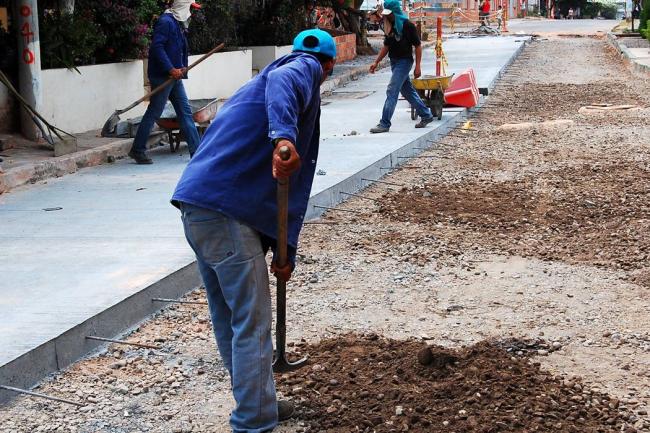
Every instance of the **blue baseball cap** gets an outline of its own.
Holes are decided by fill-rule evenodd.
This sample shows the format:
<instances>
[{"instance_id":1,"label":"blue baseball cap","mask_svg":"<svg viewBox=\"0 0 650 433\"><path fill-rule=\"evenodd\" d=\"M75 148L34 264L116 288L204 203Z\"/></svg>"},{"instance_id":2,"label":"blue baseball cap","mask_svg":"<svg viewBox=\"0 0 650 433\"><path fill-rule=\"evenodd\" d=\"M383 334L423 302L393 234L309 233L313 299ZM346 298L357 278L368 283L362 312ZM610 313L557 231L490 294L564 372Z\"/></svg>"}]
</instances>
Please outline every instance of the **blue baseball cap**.
<instances>
[{"instance_id":1,"label":"blue baseball cap","mask_svg":"<svg viewBox=\"0 0 650 433\"><path fill-rule=\"evenodd\" d=\"M333 37L328 33L319 29L310 29L301 32L296 36L293 42L293 51L301 51L315 53L319 53L328 57L336 58L336 44Z\"/></svg>"}]
</instances>

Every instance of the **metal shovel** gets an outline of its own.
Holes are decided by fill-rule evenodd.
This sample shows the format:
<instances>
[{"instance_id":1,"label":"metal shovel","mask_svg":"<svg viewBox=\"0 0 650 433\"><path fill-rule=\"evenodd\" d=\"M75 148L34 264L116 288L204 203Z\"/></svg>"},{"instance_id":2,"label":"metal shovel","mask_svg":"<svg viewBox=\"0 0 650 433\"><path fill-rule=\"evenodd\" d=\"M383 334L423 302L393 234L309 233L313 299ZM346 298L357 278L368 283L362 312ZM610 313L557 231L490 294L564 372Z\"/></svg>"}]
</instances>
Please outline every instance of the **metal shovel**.
<instances>
[{"instance_id":1,"label":"metal shovel","mask_svg":"<svg viewBox=\"0 0 650 433\"><path fill-rule=\"evenodd\" d=\"M280 373L292 371L300 368L305 365L307 361L307 357L295 362L291 362L287 360L286 355L286 281L277 277L277 306L276 329L276 341L275 358L273 364L273 368L274 372ZM276 263L279 267L283 267L287 262L288 217L289 182L289 178L280 178L278 181L277 196L278 218L278 227L276 253ZM291 157L290 149L284 145L280 150L280 157L285 161Z\"/></svg>"},{"instance_id":2,"label":"metal shovel","mask_svg":"<svg viewBox=\"0 0 650 433\"><path fill-rule=\"evenodd\" d=\"M110 137L116 135L117 126L120 120L120 115L132 109L147 99L163 90L167 86L176 81L174 78L168 78L164 83L153 89L153 90L137 100L127 107L123 109L119 109L113 112L104 125L101 132L101 137ZM210 51L197 60L186 69L186 73L201 63L213 54L223 49L225 43L221 43Z\"/></svg>"}]
</instances>

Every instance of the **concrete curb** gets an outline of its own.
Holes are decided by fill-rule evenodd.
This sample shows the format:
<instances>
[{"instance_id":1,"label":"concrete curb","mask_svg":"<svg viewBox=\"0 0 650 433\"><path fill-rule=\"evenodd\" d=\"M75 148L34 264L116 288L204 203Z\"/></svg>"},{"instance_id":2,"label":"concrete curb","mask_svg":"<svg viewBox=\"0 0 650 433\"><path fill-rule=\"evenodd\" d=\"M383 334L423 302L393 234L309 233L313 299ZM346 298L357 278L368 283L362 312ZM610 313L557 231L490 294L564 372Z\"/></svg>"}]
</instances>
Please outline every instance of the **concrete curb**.
<instances>
[{"instance_id":1,"label":"concrete curb","mask_svg":"<svg viewBox=\"0 0 650 433\"><path fill-rule=\"evenodd\" d=\"M179 298L199 286L200 283L195 261L162 279L144 288L60 335L0 367L0 384L28 389L34 386L45 377L64 369L73 363L102 349L106 343L88 340L84 336L91 335L113 338L128 332L166 305L151 302L153 297ZM422 148L430 148L434 141L448 134L458 121L463 121L472 113L480 109L480 105L471 109L448 109L447 113L455 113L446 117L438 127L378 160L344 180L310 198L306 216L307 220L320 217L325 211L315 205L332 207L343 202L345 198L341 192L354 193L361 191L374 183L363 179L378 180L410 160L404 157L412 157L422 152ZM523 42L490 84L490 90L494 87L506 68L513 62L525 47ZM7 402L17 394L0 390L0 404ZM123 146L130 145L131 140L127 140ZM381 170L385 167L391 167L391 170Z\"/></svg>"},{"instance_id":2,"label":"concrete curb","mask_svg":"<svg viewBox=\"0 0 650 433\"><path fill-rule=\"evenodd\" d=\"M97 166L102 164L109 163L110 159L114 160L126 157L133 141L133 138L127 138L93 148L58 157L10 169L4 172L0 172L0 194L8 192L16 187L66 175L74 173L82 168ZM148 145L158 141L163 133L155 132L150 136Z\"/></svg>"},{"instance_id":3,"label":"concrete curb","mask_svg":"<svg viewBox=\"0 0 650 433\"><path fill-rule=\"evenodd\" d=\"M112 338L116 335L124 334L166 305L152 302L152 298L156 297L176 299L199 286L200 282L195 261L90 318L71 329L0 367L0 384L8 385L24 389L32 387L46 376L64 369L76 361L105 347L105 343L86 339L87 335ZM0 390L0 405L17 395L8 391Z\"/></svg>"},{"instance_id":4,"label":"concrete curb","mask_svg":"<svg viewBox=\"0 0 650 433\"><path fill-rule=\"evenodd\" d=\"M0 177L0 193L5 193L16 187L30 183L33 183L50 178L59 177L76 172L80 168L93 166L102 164L107 162L109 155L116 158L125 156L129 149L132 139L107 144L96 148L74 153L66 156L55 157L49 160L17 167L6 171Z\"/></svg>"},{"instance_id":5,"label":"concrete curb","mask_svg":"<svg viewBox=\"0 0 650 433\"><path fill-rule=\"evenodd\" d=\"M650 76L650 65L644 65L636 62L634 59L635 58L631 53L628 48L624 43L624 39L618 37L611 32L607 32L607 40L610 46L614 48L622 59L623 59L625 64L635 72L640 73L645 77Z\"/></svg>"}]
</instances>

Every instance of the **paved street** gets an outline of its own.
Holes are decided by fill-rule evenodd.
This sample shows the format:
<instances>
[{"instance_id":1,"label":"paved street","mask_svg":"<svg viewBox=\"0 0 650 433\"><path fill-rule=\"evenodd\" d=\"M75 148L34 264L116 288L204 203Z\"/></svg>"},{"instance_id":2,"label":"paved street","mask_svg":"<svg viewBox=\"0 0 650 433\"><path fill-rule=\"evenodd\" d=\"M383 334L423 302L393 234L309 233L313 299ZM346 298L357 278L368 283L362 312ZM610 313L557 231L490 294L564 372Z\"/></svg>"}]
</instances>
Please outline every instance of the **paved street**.
<instances>
[{"instance_id":1,"label":"paved street","mask_svg":"<svg viewBox=\"0 0 650 433\"><path fill-rule=\"evenodd\" d=\"M551 34L560 35L582 35L595 34L599 32L604 33L609 31L617 25L620 21L614 20L587 19L565 20L530 19L513 19L508 21L508 29L511 33L534 34L547 35Z\"/></svg>"}]
</instances>

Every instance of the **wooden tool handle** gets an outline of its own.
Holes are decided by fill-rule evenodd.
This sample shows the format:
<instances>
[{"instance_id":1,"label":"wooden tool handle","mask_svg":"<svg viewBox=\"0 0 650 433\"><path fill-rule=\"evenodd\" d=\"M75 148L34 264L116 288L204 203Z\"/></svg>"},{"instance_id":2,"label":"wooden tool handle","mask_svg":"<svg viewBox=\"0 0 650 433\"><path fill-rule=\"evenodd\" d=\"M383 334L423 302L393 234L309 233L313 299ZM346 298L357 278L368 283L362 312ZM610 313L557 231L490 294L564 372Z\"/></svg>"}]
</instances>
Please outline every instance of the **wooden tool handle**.
<instances>
[{"instance_id":1,"label":"wooden tool handle","mask_svg":"<svg viewBox=\"0 0 650 433\"><path fill-rule=\"evenodd\" d=\"M285 266L287 261L288 223L288 208L289 186L288 179L278 179L277 197L278 217L277 247L276 250L277 253L276 262L279 267ZM290 160L291 155L291 149L287 146L282 146L279 150L280 158L284 161Z\"/></svg>"},{"instance_id":2,"label":"wooden tool handle","mask_svg":"<svg viewBox=\"0 0 650 433\"><path fill-rule=\"evenodd\" d=\"M280 156L283 161L287 161L290 159L291 155L291 151L289 147L287 146L282 146L279 150L279 152Z\"/></svg>"},{"instance_id":3,"label":"wooden tool handle","mask_svg":"<svg viewBox=\"0 0 650 433\"><path fill-rule=\"evenodd\" d=\"M142 102L156 94L175 81L175 79L170 77L162 84L155 88L151 91L139 99L129 106L122 110L119 110L119 114L126 112L130 110ZM186 71L187 72L198 65L209 57L222 49L225 45L223 42L197 60L188 67Z\"/></svg>"}]
</instances>

